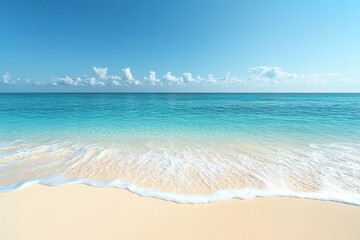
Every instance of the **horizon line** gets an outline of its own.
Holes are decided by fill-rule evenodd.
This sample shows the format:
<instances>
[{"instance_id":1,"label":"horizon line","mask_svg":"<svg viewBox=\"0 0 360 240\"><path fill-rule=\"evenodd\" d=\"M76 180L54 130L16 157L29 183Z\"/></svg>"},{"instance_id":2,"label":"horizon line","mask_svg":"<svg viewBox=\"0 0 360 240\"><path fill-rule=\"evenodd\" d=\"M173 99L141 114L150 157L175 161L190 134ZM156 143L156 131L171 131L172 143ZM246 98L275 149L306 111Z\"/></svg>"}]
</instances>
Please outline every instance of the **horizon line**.
<instances>
[{"instance_id":1,"label":"horizon line","mask_svg":"<svg viewBox=\"0 0 360 240\"><path fill-rule=\"evenodd\" d=\"M16 92L1 92L0 90L0 94L22 94L26 93L33 94L83 94L360 94L360 92L195 92L197 91L191 92L176 92L178 91L173 92L169 91L169 92L119 92L91 92L93 91L85 92L73 92L51 91L26 91L20 92L22 91Z\"/></svg>"}]
</instances>

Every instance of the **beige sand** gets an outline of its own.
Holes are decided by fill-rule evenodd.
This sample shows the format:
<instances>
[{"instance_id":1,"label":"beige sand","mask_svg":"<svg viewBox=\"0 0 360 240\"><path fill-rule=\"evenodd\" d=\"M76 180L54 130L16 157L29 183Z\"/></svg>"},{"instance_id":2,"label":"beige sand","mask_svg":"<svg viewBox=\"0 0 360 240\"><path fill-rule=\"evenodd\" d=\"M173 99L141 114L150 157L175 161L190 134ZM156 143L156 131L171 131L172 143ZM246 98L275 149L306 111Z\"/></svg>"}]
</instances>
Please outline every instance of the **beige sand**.
<instances>
[{"instance_id":1,"label":"beige sand","mask_svg":"<svg viewBox=\"0 0 360 240\"><path fill-rule=\"evenodd\" d=\"M352 206L339 203L286 198L261 198L246 200L233 200L209 204L190 205L186 204L178 204L150 198L144 198L123 190L111 188L98 188L81 185L72 185L57 187L50 187L35 185L22 190L6 193L0 193L0 239L8 240L17 239L25 240L84 239L88 240L123 239L264 239L342 239L360 239L360 207Z\"/></svg>"}]
</instances>

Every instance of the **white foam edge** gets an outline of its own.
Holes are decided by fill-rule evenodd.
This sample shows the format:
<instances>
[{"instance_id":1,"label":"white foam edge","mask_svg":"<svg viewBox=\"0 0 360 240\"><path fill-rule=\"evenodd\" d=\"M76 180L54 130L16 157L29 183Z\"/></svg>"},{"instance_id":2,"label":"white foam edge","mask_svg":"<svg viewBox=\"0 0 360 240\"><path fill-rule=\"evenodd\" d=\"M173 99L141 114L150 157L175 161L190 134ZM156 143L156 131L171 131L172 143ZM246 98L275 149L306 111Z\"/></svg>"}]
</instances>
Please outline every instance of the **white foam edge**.
<instances>
[{"instance_id":1,"label":"white foam edge","mask_svg":"<svg viewBox=\"0 0 360 240\"><path fill-rule=\"evenodd\" d=\"M8 192L22 189L32 185L39 184L49 186L61 186L71 184L83 184L95 187L111 187L128 190L129 191L143 197L150 197L183 204L194 204L209 203L233 199L241 199L243 200L258 197L289 197L336 202L359 206L360 206L360 194L348 192L337 192L324 190L316 192L300 192L284 190L263 190L246 188L248 189L225 189L216 191L209 194L182 194L170 192L163 192L153 189L140 187L133 184L121 182L117 180L105 182L106 181L97 181L85 179L65 179L61 177L50 177L52 178L26 180L13 185L4 186L0 186L0 192Z\"/></svg>"}]
</instances>

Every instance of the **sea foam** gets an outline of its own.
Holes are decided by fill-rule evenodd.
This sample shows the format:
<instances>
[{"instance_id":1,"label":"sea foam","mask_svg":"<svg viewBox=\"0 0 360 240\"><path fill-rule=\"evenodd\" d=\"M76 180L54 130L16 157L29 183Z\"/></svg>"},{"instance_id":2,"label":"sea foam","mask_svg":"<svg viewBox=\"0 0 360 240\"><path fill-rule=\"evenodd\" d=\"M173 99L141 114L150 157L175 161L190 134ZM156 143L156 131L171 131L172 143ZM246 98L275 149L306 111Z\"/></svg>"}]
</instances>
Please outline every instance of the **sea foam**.
<instances>
[{"instance_id":1,"label":"sea foam","mask_svg":"<svg viewBox=\"0 0 360 240\"><path fill-rule=\"evenodd\" d=\"M171 142L147 142L142 144L132 145L115 144L104 146L97 144L84 145L77 142L63 142L55 141L49 144L40 146L35 143L17 141L0 145L0 191L10 191L38 183L53 186L75 183L79 183L95 186L115 187L128 190L142 196L159 198L165 200L181 203L204 203L224 200L234 198L245 199L253 197L285 196L334 201L357 205L360 205L360 164L358 158L360 154L360 145L352 143L343 144L310 144L302 147L286 146L271 146L241 145L235 142L219 142L211 144L201 144L197 141L190 144Z\"/></svg>"},{"instance_id":2,"label":"sea foam","mask_svg":"<svg viewBox=\"0 0 360 240\"><path fill-rule=\"evenodd\" d=\"M103 182L82 179L72 180L60 178L59 177L53 178L54 177L46 179L36 179L24 181L14 185L0 187L0 192L7 192L17 190L36 184L40 184L50 186L61 186L69 184L83 184L95 187L112 187L127 190L143 197L151 197L163 200L186 204L193 204L208 203L232 199L240 199L244 200L256 197L289 197L338 202L353 205L360 206L360 194L348 192L340 192L324 190L317 192L299 192L279 190L269 190L247 189L227 189L219 190L209 194L182 194L170 192L162 192L155 189L144 188L131 184L117 181Z\"/></svg>"}]
</instances>

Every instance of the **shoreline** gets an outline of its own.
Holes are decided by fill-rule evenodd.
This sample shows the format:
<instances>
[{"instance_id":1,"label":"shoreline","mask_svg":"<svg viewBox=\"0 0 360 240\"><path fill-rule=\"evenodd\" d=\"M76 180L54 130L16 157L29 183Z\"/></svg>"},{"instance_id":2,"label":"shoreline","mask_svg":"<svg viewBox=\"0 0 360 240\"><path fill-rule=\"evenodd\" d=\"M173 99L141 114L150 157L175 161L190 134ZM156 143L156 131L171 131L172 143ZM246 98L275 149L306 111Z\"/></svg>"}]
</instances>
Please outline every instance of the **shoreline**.
<instances>
[{"instance_id":1,"label":"shoreline","mask_svg":"<svg viewBox=\"0 0 360 240\"><path fill-rule=\"evenodd\" d=\"M196 204L181 204L153 198L139 196L124 189L118 189L110 187L93 187L82 184L71 184L55 187L36 184L14 191L0 193L0 235L5 239L145 239L264 239L360 239L360 207L352 205L334 202L284 197L258 197L246 200L234 199L212 203Z\"/></svg>"},{"instance_id":2,"label":"shoreline","mask_svg":"<svg viewBox=\"0 0 360 240\"><path fill-rule=\"evenodd\" d=\"M257 189L224 189L212 192L208 194L184 194L172 192L163 192L155 189L140 187L133 184L116 181L105 182L89 180L71 180L55 178L56 179L36 179L29 181L25 181L12 185L4 187L0 187L0 194L9 192L18 191L35 185L39 185L47 187L59 187L71 185L82 185L97 188L110 188L127 191L140 197L152 198L179 204L206 204L232 200L248 200L256 198L287 198L304 199L317 201L332 202L354 206L360 207L360 195L352 193L340 193L336 195L332 192L328 192L329 196L320 196L319 194L327 192L303 192L281 191L268 191Z\"/></svg>"}]
</instances>

